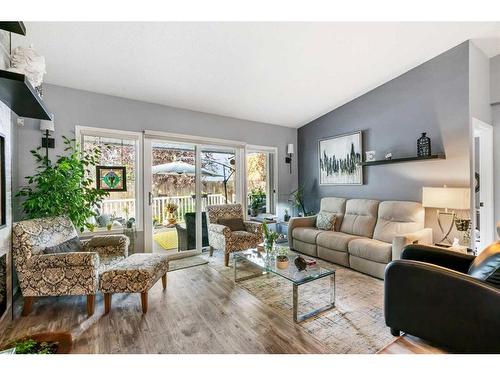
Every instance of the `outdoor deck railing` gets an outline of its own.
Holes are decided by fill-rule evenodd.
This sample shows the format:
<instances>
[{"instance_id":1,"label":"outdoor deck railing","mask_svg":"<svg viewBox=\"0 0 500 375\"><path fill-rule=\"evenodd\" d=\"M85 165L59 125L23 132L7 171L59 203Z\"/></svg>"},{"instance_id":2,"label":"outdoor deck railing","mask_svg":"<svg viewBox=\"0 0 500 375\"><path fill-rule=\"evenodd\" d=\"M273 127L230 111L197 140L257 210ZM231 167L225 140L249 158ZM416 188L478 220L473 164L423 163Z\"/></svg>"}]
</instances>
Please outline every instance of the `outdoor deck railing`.
<instances>
[{"instance_id":1,"label":"outdoor deck railing","mask_svg":"<svg viewBox=\"0 0 500 375\"><path fill-rule=\"evenodd\" d=\"M159 223L163 223L167 218L167 214L165 211L166 204L170 202L177 204L178 208L176 212L176 220L179 222L183 222L185 212L194 212L195 200L192 196L175 196L173 197L157 197L153 198L152 212L153 216ZM134 216L135 210L135 199L117 199L113 200L105 200L102 204L102 211L104 214L126 217L127 211L130 217ZM212 205L225 204L226 202L224 195L220 194L209 194L206 198L202 198L202 211L205 211L207 205Z\"/></svg>"}]
</instances>

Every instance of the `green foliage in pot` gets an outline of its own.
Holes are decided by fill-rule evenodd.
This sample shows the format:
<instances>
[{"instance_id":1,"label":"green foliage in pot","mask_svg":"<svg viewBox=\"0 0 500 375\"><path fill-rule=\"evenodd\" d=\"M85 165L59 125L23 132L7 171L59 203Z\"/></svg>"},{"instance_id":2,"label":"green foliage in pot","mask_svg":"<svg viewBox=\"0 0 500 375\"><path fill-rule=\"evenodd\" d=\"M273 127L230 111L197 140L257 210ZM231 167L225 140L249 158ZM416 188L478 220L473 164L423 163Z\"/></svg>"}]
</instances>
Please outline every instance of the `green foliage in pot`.
<instances>
[{"instance_id":1,"label":"green foliage in pot","mask_svg":"<svg viewBox=\"0 0 500 375\"><path fill-rule=\"evenodd\" d=\"M57 352L58 342L51 343L45 342L38 342L33 339L25 339L27 340L20 341L15 343L16 354L54 354Z\"/></svg>"},{"instance_id":2,"label":"green foliage in pot","mask_svg":"<svg viewBox=\"0 0 500 375\"><path fill-rule=\"evenodd\" d=\"M22 187L17 196L24 198L22 205L25 218L29 219L63 215L67 215L81 232L86 227L90 229L89 218L97 216L95 208L99 208L102 201L109 193L101 189L96 189L90 172L99 162L101 153L98 147L83 154L74 140L63 136L63 142L65 146L65 155L59 156L55 163L40 153L41 147L31 151L37 165L36 172L33 176L25 177L29 185Z\"/></svg>"},{"instance_id":3,"label":"green foliage in pot","mask_svg":"<svg viewBox=\"0 0 500 375\"><path fill-rule=\"evenodd\" d=\"M313 212L309 211L306 210L304 202L304 189L303 187L299 187L299 188L291 192L289 202L293 205L298 209L299 214L301 213L305 216L309 216L314 214Z\"/></svg>"},{"instance_id":4,"label":"green foliage in pot","mask_svg":"<svg viewBox=\"0 0 500 375\"><path fill-rule=\"evenodd\" d=\"M264 207L266 203L266 194L263 189L259 188L254 188L250 191L249 196L250 206L251 210L255 213L255 217L258 212L258 210Z\"/></svg>"},{"instance_id":5,"label":"green foliage in pot","mask_svg":"<svg viewBox=\"0 0 500 375\"><path fill-rule=\"evenodd\" d=\"M262 225L263 229L263 234L265 242L265 245L268 250L272 249L274 244L279 237L279 233L270 230L266 222L264 221Z\"/></svg>"}]
</instances>

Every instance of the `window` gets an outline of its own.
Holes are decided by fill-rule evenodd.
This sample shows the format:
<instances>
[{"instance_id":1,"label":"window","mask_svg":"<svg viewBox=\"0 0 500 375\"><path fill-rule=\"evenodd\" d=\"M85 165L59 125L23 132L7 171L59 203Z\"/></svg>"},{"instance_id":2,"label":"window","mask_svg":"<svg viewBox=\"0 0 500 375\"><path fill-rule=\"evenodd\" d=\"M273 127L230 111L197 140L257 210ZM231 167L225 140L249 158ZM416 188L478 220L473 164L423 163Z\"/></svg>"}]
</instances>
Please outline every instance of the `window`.
<instances>
[{"instance_id":1,"label":"window","mask_svg":"<svg viewBox=\"0 0 500 375\"><path fill-rule=\"evenodd\" d=\"M139 176L140 134L116 131L109 131L85 128L79 131L83 152L98 148L101 152L101 158L97 168L91 170L91 175L97 187L98 169L110 170L115 167L125 167L123 191L110 191L108 196L103 201L100 208L96 207L97 217L94 223L97 231L120 229L133 224L136 228L141 229L140 213ZM104 184L105 176L102 172L100 176L101 189L106 185L108 189L112 186ZM117 168L117 172L124 169Z\"/></svg>"},{"instance_id":2,"label":"window","mask_svg":"<svg viewBox=\"0 0 500 375\"><path fill-rule=\"evenodd\" d=\"M255 216L266 213L273 215L276 211L275 197L276 193L275 180L275 159L276 151L266 150L258 148L249 148L247 151L247 193L249 212L251 216Z\"/></svg>"}]
</instances>

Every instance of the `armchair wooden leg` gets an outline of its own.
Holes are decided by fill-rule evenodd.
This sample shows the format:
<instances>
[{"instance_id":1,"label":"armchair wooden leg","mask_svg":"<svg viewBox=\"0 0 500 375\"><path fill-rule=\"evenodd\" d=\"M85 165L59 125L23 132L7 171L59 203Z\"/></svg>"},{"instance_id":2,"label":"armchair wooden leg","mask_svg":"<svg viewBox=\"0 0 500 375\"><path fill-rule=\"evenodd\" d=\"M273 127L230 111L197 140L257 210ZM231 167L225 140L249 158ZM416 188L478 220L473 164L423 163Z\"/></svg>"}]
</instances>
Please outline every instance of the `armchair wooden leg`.
<instances>
[{"instance_id":1,"label":"armchair wooden leg","mask_svg":"<svg viewBox=\"0 0 500 375\"><path fill-rule=\"evenodd\" d=\"M141 302L143 314L146 314L148 309L148 292L146 291L141 293Z\"/></svg>"},{"instance_id":2,"label":"armchair wooden leg","mask_svg":"<svg viewBox=\"0 0 500 375\"><path fill-rule=\"evenodd\" d=\"M107 314L110 312L112 299L112 294L110 293L104 293L105 310L105 314Z\"/></svg>"},{"instance_id":3,"label":"armchair wooden leg","mask_svg":"<svg viewBox=\"0 0 500 375\"><path fill-rule=\"evenodd\" d=\"M30 297L26 296L27 297L23 297L24 301L23 311L22 312L22 316L26 316L30 313L32 308L33 302L34 297Z\"/></svg>"},{"instance_id":4,"label":"armchair wooden leg","mask_svg":"<svg viewBox=\"0 0 500 375\"><path fill-rule=\"evenodd\" d=\"M90 317L94 314L95 308L95 295L87 295L87 313L88 317Z\"/></svg>"},{"instance_id":5,"label":"armchair wooden leg","mask_svg":"<svg viewBox=\"0 0 500 375\"><path fill-rule=\"evenodd\" d=\"M162 277L162 284L164 291L167 287L167 273L165 273Z\"/></svg>"},{"instance_id":6,"label":"armchair wooden leg","mask_svg":"<svg viewBox=\"0 0 500 375\"><path fill-rule=\"evenodd\" d=\"M229 259L230 255L229 253L225 253L224 258L224 263L227 268L229 265Z\"/></svg>"}]
</instances>

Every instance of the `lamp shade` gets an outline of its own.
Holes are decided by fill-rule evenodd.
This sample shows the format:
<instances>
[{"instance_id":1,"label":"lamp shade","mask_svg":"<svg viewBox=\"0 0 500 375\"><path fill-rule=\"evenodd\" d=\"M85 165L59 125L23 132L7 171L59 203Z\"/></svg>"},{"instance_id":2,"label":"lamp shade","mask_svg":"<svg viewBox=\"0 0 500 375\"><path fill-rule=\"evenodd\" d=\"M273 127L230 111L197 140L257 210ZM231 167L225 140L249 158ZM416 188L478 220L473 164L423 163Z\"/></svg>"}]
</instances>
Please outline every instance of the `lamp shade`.
<instances>
[{"instance_id":1,"label":"lamp shade","mask_svg":"<svg viewBox=\"0 0 500 375\"><path fill-rule=\"evenodd\" d=\"M45 130L51 131L55 131L54 123L53 120L41 120L40 125L40 130L43 131L47 131Z\"/></svg>"},{"instance_id":2,"label":"lamp shade","mask_svg":"<svg viewBox=\"0 0 500 375\"><path fill-rule=\"evenodd\" d=\"M294 144L288 144L287 147L287 154L294 154Z\"/></svg>"},{"instance_id":3,"label":"lamp shade","mask_svg":"<svg viewBox=\"0 0 500 375\"><path fill-rule=\"evenodd\" d=\"M423 187L422 194L422 203L423 207L441 208L450 209L461 209L465 210L470 208L470 188L459 188L437 187Z\"/></svg>"}]
</instances>

